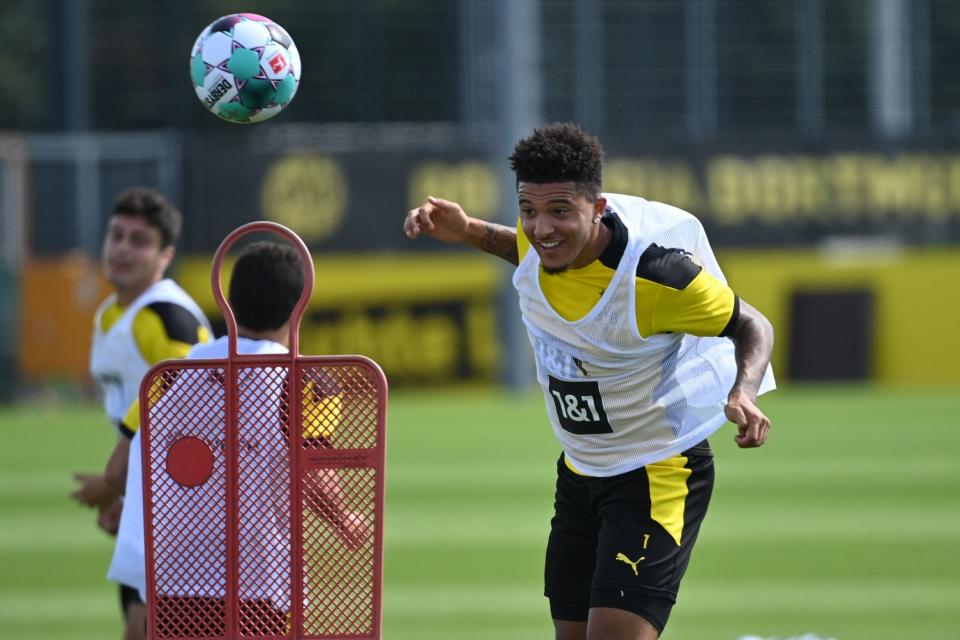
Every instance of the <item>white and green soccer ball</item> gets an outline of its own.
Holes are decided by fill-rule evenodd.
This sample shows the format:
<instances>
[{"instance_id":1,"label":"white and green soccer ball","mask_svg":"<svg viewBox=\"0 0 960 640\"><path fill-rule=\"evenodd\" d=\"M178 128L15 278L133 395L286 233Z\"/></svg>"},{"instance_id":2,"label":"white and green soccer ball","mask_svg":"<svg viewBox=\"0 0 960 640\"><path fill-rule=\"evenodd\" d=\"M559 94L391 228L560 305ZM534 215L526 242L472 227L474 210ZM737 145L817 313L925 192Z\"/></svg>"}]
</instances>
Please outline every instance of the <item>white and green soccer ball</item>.
<instances>
[{"instance_id":1,"label":"white and green soccer ball","mask_svg":"<svg viewBox=\"0 0 960 640\"><path fill-rule=\"evenodd\" d=\"M194 42L190 63L190 75L197 95L203 105L214 114L226 120L237 123L257 123L273 117L289 104L297 91L301 75L301 60L295 44L287 32L269 18L251 13L239 13L221 17L205 28Z\"/></svg>"}]
</instances>

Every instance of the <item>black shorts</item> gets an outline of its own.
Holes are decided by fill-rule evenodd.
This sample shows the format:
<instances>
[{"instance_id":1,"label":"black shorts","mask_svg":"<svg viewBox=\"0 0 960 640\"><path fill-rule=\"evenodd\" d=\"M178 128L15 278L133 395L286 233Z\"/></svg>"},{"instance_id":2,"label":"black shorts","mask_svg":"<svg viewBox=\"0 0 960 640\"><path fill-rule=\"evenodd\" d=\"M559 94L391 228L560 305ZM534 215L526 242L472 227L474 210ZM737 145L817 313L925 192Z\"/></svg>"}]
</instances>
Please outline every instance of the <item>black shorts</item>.
<instances>
[{"instance_id":1,"label":"black shorts","mask_svg":"<svg viewBox=\"0 0 960 640\"><path fill-rule=\"evenodd\" d=\"M714 478L713 457L705 441L679 456L620 475L607 478L580 476L568 468L562 455L559 461L554 515L546 553L545 594L550 600L551 614L557 620L586 621L590 607L609 607L630 611L646 619L662 632L674 603L711 496Z\"/></svg>"},{"instance_id":2,"label":"black shorts","mask_svg":"<svg viewBox=\"0 0 960 640\"><path fill-rule=\"evenodd\" d=\"M137 589L126 585L120 584L119 589L120 604L124 619L127 619L129 607L134 604L138 604L143 605L144 603L140 597Z\"/></svg>"},{"instance_id":3,"label":"black shorts","mask_svg":"<svg viewBox=\"0 0 960 640\"><path fill-rule=\"evenodd\" d=\"M225 601L221 598L178 596L158 596L156 611L157 623L156 637L162 638L225 637L227 626ZM239 600L236 614L239 621L239 637L257 636L268 636L275 637L286 636L290 631L289 615L287 611L276 608L268 600Z\"/></svg>"}]
</instances>

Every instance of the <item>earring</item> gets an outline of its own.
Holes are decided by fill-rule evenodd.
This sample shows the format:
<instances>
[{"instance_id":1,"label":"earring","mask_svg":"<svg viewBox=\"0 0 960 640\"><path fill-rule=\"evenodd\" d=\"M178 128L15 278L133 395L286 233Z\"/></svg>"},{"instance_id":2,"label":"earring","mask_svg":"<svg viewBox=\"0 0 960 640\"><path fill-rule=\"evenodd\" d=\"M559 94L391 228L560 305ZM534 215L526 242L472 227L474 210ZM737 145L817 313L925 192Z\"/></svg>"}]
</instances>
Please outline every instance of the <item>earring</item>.
<instances>
[{"instance_id":1,"label":"earring","mask_svg":"<svg viewBox=\"0 0 960 640\"><path fill-rule=\"evenodd\" d=\"M599 217L595 217L592 221L593 224L597 224L599 223L601 218Z\"/></svg>"}]
</instances>

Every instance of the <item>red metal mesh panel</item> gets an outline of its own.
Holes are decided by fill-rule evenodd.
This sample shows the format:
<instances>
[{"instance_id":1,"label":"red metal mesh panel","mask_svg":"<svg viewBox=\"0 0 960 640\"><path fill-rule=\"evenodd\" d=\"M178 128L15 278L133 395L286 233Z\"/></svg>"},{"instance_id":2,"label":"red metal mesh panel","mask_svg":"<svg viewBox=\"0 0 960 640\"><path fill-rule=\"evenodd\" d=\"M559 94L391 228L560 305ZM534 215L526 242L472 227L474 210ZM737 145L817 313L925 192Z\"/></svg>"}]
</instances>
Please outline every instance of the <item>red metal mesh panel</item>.
<instances>
[{"instance_id":1,"label":"red metal mesh panel","mask_svg":"<svg viewBox=\"0 0 960 640\"><path fill-rule=\"evenodd\" d=\"M372 636L376 620L374 595L376 551L373 542L375 536L374 501L376 474L375 469L346 468L310 471L303 477L304 497L304 542L303 575L306 586L303 632L311 636ZM339 514L333 516L330 508L317 509L311 496L329 491L324 485L335 484L344 504Z\"/></svg>"},{"instance_id":2,"label":"red metal mesh panel","mask_svg":"<svg viewBox=\"0 0 960 640\"><path fill-rule=\"evenodd\" d=\"M238 595L241 602L262 602L266 606L238 608L238 631L242 637L283 635L287 627L286 616L273 613L290 610L290 569L291 563L289 486L290 482L289 446L287 440L286 389L287 367L243 367L236 370L237 422L237 501L236 506L237 532Z\"/></svg>"},{"instance_id":3,"label":"red metal mesh panel","mask_svg":"<svg viewBox=\"0 0 960 640\"><path fill-rule=\"evenodd\" d=\"M223 611L203 605L203 598L223 598L226 584L226 519L225 462L222 450L225 397L222 383L223 370L218 368L199 368L162 372L150 386L148 466L143 471L152 488L149 504L144 505L151 517L148 527L152 535L154 589L156 594L155 637L166 639L189 637L224 637ZM167 471L167 453L176 442L185 437L196 437L210 446L213 460L212 473L204 484L193 487L180 486Z\"/></svg>"},{"instance_id":4,"label":"red metal mesh panel","mask_svg":"<svg viewBox=\"0 0 960 640\"><path fill-rule=\"evenodd\" d=\"M382 375L373 367L318 358L299 358L295 380L300 411L292 413L287 380L289 359L249 366L234 365L232 386L236 412L232 428L235 463L228 459L227 400L224 383L224 368L190 364L154 375L150 381L151 401L143 425L152 495L147 508L148 571L154 576L149 596L155 604L150 621L151 638L178 640L208 638L379 638L383 489L383 424L385 392ZM302 431L289 441L293 424ZM294 601L303 594L300 616ZM298 457L290 460L291 444Z\"/></svg>"},{"instance_id":5,"label":"red metal mesh panel","mask_svg":"<svg viewBox=\"0 0 960 640\"><path fill-rule=\"evenodd\" d=\"M303 571L305 602L303 632L309 636L371 636L378 625L376 591L379 558L377 501L378 475L372 454L380 443L378 381L368 368L352 366L305 366L299 372L303 390L304 446L311 466L302 475L303 519Z\"/></svg>"}]
</instances>

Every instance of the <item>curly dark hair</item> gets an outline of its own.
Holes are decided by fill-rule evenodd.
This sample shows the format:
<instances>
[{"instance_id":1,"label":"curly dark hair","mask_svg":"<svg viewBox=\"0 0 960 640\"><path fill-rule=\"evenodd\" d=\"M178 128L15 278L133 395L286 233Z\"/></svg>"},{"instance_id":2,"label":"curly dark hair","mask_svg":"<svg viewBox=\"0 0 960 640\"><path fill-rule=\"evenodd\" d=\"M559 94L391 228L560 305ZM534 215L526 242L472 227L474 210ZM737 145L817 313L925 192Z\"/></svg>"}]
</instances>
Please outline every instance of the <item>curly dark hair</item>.
<instances>
[{"instance_id":1,"label":"curly dark hair","mask_svg":"<svg viewBox=\"0 0 960 640\"><path fill-rule=\"evenodd\" d=\"M603 148L598 139L571 122L551 123L535 130L533 134L517 142L509 159L511 169L515 172L517 183L523 182L538 183L571 182L593 202L600 196L602 180Z\"/></svg>"},{"instance_id":2,"label":"curly dark hair","mask_svg":"<svg viewBox=\"0 0 960 640\"><path fill-rule=\"evenodd\" d=\"M169 201L157 190L145 187L133 187L118 195L113 205L111 216L121 215L139 217L143 218L147 223L159 231L161 238L161 249L176 244L181 231L182 223L182 215L178 208Z\"/></svg>"},{"instance_id":3,"label":"curly dark hair","mask_svg":"<svg viewBox=\"0 0 960 640\"><path fill-rule=\"evenodd\" d=\"M299 299L305 283L304 265L299 253L289 245L266 241L259 241L250 244L242 250L237 259L231 276L228 299L238 325L252 331L277 330L286 323Z\"/></svg>"}]
</instances>

